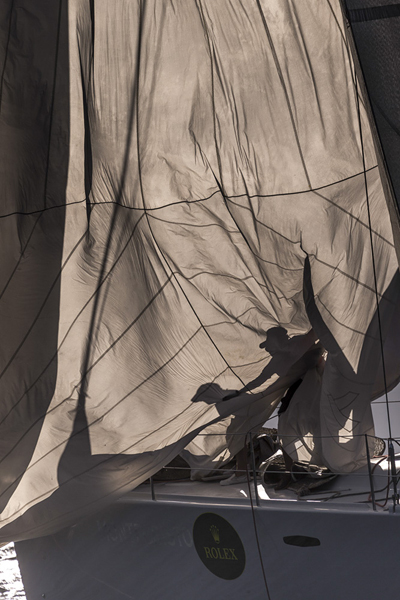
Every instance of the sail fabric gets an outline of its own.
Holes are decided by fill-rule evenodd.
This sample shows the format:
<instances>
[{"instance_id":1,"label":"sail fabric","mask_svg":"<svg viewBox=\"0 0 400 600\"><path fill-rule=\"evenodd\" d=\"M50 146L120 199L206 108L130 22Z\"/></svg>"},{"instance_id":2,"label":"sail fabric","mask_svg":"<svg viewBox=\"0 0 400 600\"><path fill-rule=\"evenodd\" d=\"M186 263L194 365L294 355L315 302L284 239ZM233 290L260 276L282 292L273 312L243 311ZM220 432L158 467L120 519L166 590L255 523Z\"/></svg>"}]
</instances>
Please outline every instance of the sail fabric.
<instances>
[{"instance_id":1,"label":"sail fabric","mask_svg":"<svg viewBox=\"0 0 400 600\"><path fill-rule=\"evenodd\" d=\"M376 293L379 301L382 339L388 336L399 293L398 269L385 193L384 172L380 168L364 99L360 93L339 1L289 0L57 0L7 0L1 4L0 63L1 278L0 463L1 540L20 539L48 534L98 509L148 478L181 451L194 469L208 470L235 455L247 432L267 420L289 386L315 369L320 357L318 342L328 353L317 402L321 416L314 434L323 436L321 451L326 465L341 472L356 469L366 460L364 434L373 432L370 403L373 386L381 380Z\"/></svg>"},{"instance_id":2,"label":"sail fabric","mask_svg":"<svg viewBox=\"0 0 400 600\"><path fill-rule=\"evenodd\" d=\"M320 423L320 401L323 370L323 364L310 369L306 372L299 387L294 394L288 409L279 416L278 432L283 448L293 461L316 465L324 465L324 458L322 450ZM345 443L348 441L348 434L353 432L349 426L349 432L345 431L346 436L341 441Z\"/></svg>"}]
</instances>

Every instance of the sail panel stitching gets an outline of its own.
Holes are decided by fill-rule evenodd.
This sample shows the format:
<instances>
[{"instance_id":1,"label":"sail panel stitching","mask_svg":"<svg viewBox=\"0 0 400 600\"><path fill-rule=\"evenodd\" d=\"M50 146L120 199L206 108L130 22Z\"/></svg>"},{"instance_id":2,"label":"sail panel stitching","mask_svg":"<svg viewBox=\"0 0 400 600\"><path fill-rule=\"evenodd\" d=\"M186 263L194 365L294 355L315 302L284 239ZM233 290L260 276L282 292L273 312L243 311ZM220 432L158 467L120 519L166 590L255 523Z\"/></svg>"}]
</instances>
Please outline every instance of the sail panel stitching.
<instances>
[{"instance_id":1,"label":"sail panel stitching","mask_svg":"<svg viewBox=\"0 0 400 600\"><path fill-rule=\"evenodd\" d=\"M80 316L99 291L101 287L111 274L113 270L120 260L144 215L143 214L135 225L131 234L127 242L119 255L102 281L98 285L93 293L86 302L75 317L68 328L68 329L52 357L35 381L26 389L24 393L13 406L0 422L0 427L4 421L12 411L22 400L29 391L35 386L57 356L67 337ZM70 259L80 243L86 235L86 231L71 252L64 263L58 275L58 278L60 276L67 263ZM47 300L47 296L46 298L35 320L37 319ZM151 299L150 304L158 294L158 293ZM53 288L56 283L57 277L52 286ZM22 346L22 343L17 350L18 352ZM27 336L22 340L26 341Z\"/></svg>"},{"instance_id":2,"label":"sail panel stitching","mask_svg":"<svg viewBox=\"0 0 400 600\"><path fill-rule=\"evenodd\" d=\"M375 295L375 289L367 284L361 281L355 277L347 273L338 267L320 259L316 254L311 253L307 256L313 257L313 259L327 267L339 272L342 275L350 279L359 285L363 287L371 292ZM396 305L390 300L385 298L383 293L378 292L379 298L384 299L391 304Z\"/></svg>"},{"instance_id":3,"label":"sail panel stitching","mask_svg":"<svg viewBox=\"0 0 400 600\"><path fill-rule=\"evenodd\" d=\"M334 206L339 210L343 212L354 220L360 225L364 227L369 230L369 225L363 222L361 219L332 200L316 192L314 194L321 198L325 201ZM390 241L381 234L376 231L372 229L372 233L393 248L395 248L394 243Z\"/></svg>"},{"instance_id":4,"label":"sail panel stitching","mask_svg":"<svg viewBox=\"0 0 400 600\"><path fill-rule=\"evenodd\" d=\"M87 430L95 424L99 422L113 410L163 369L178 356L181 351L187 346L202 329L200 325L198 328L180 348L165 362L155 371L127 393L115 404L110 408L104 412L94 420L78 431L70 435L46 453L42 455L33 463L27 468L0 494L0 498L4 495L11 486L27 472L53 452L67 443L73 438ZM144 436L133 444L123 450L120 454L123 454L142 442L150 436L155 434L176 419L176 415L157 429ZM29 430L27 430L10 451L0 460L0 464L4 461L7 456L14 450ZM55 410L65 402L71 398L72 393L70 397L65 399L50 411L43 415L42 418L46 416L51 412ZM56 486L52 491L59 489L68 482L76 478L74 475L70 479ZM190 409L190 404L179 413L182 415ZM30 501L27 505L48 494L46 492L34 500ZM95 466L82 472L78 476L82 475L99 465ZM216 376L215 380L228 369L226 368ZM75 388L79 387L80 381ZM18 511L23 509L19 508Z\"/></svg>"},{"instance_id":5,"label":"sail panel stitching","mask_svg":"<svg viewBox=\"0 0 400 600\"><path fill-rule=\"evenodd\" d=\"M301 240L292 240L280 232L274 229L262 221L256 218L253 211L251 211L249 207L239 204L235 202L231 199L233 197L227 197L229 202L233 204L239 208L246 210L252 213L253 221L261 225L277 235L281 237L292 244L297 244L301 243ZM324 200L343 212L353 219L362 226L368 229L370 228L357 217L349 212L345 209L338 205L333 201L321 195L316 194ZM388 240L381 234L373 230L372 231L374 235L375 235L383 241L394 248L394 244Z\"/></svg>"},{"instance_id":6,"label":"sail panel stitching","mask_svg":"<svg viewBox=\"0 0 400 600\"><path fill-rule=\"evenodd\" d=\"M84 238L86 234L86 231L79 239L71 251L61 267L47 293L42 304L39 309L31 325L20 343L10 359L3 369L0 374L0 379L3 377L8 368L11 364L25 342L29 336L33 328L40 316L52 292L60 278L63 271L69 261Z\"/></svg>"},{"instance_id":7,"label":"sail panel stitching","mask_svg":"<svg viewBox=\"0 0 400 600\"><path fill-rule=\"evenodd\" d=\"M28 247L30 241L32 237L37 225L44 213L45 212L40 212L40 213L34 224L30 233L23 248L20 253L18 260L17 260L13 269L8 279L5 284L3 289L0 293L0 302L2 298L14 276L19 267L21 262Z\"/></svg>"},{"instance_id":8,"label":"sail panel stitching","mask_svg":"<svg viewBox=\"0 0 400 600\"><path fill-rule=\"evenodd\" d=\"M315 299L324 309L335 322L342 327L346 329L364 337L364 338L368 338L379 342L379 337L376 337L365 332L354 328L342 322L329 310L325 304L321 299L317 293Z\"/></svg>"},{"instance_id":9,"label":"sail panel stitching","mask_svg":"<svg viewBox=\"0 0 400 600\"><path fill-rule=\"evenodd\" d=\"M166 257L166 256L156 238L150 223L149 217L145 203L145 197L143 185L141 166L140 133L139 104L137 101L136 108L137 138L137 146L138 168L139 180L144 210L144 214L146 215L147 223L155 245L162 257L170 272L174 278L178 287L180 288L182 294L185 298L191 310L200 324L211 344L227 366L244 387L244 383L242 380L233 370L219 348L206 328L190 300L188 296L183 289L175 273ZM142 31L140 26L139 40L138 45L139 49L138 64L140 63L140 59L141 39ZM143 19L142 10L142 0L140 0L140 5L141 17L140 22L141 24ZM137 91L139 88L139 76L137 79Z\"/></svg>"},{"instance_id":10,"label":"sail panel stitching","mask_svg":"<svg viewBox=\"0 0 400 600\"><path fill-rule=\"evenodd\" d=\"M364 172L360 172L355 174L328 184L315 188L305 190L268 194L253 194L249 195L245 193L228 195L226 197L230 199L243 197L254 198L277 198L285 196L299 195L317 191L331 187L360 176ZM58 205L48 206L44 208L31 211L15 211L1 215L0 219L10 217L15 215L28 216L50 210L60 208L66 208L78 204L86 203L86 197L83 200L68 202ZM146 207L146 212L162 210L177 205L189 205L204 202L221 193L219 188L209 196L202 198L191 200L182 200L155 207ZM110 200L111 201L92 202L88 203L92 206L100 205L117 204L122 208L130 210L144 211L143 207L128 206L116 201ZM378 164L366 170L368 172L377 168Z\"/></svg>"},{"instance_id":11,"label":"sail panel stitching","mask_svg":"<svg viewBox=\"0 0 400 600\"><path fill-rule=\"evenodd\" d=\"M62 400L57 404L37 418L14 445L7 454L6 454L1 458L0 463L1 464L29 432L32 428L48 415L55 411L66 402L71 399L74 392L82 383L85 377L116 344L141 317L145 313L149 306L159 295L170 281L168 279L148 304L130 324L122 334L113 342L83 374L79 382L74 387L74 389L70 395ZM100 416L94 423L110 412L127 397L142 385L148 381L156 372L158 372L167 364L186 346L188 342L185 342L178 350L173 357L169 359L156 371L151 374L146 380L142 381L139 385L105 413ZM24 394L12 408L9 412L3 419L0 424L1 425L19 402L23 399L26 394L37 382L43 373L42 373L36 381ZM70 438L66 438L57 448L68 440ZM52 360L56 357L57 353L52 358Z\"/></svg>"}]
</instances>

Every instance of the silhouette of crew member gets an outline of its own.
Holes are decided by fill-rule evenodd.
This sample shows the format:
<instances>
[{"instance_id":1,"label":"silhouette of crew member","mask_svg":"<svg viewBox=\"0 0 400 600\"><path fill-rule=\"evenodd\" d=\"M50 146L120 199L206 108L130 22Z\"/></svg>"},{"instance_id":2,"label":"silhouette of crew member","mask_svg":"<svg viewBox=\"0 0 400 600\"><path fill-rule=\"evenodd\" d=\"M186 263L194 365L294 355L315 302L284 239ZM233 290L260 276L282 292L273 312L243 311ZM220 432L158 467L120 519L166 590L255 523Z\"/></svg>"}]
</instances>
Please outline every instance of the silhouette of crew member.
<instances>
[{"instance_id":1,"label":"silhouette of crew member","mask_svg":"<svg viewBox=\"0 0 400 600\"><path fill-rule=\"evenodd\" d=\"M294 339L289 337L285 328L281 327L273 327L266 332L266 340L258 346L264 349L271 355L271 360L256 378L248 383L241 389L230 393L223 398L224 402L240 394L254 389L260 386L275 374L280 375L285 375L292 361L288 361L288 356L292 351L292 347L294 343Z\"/></svg>"},{"instance_id":2,"label":"silhouette of crew member","mask_svg":"<svg viewBox=\"0 0 400 600\"><path fill-rule=\"evenodd\" d=\"M223 399L225 401L244 393L259 387L274 375L285 376L293 365L312 344L315 340L315 335L312 328L307 334L290 338L285 328L279 326L270 328L266 333L266 340L258 346L270 353L271 359L258 376L242 388L226 395ZM236 454L236 469L233 475L227 479L221 481L221 485L229 485L247 480L247 447L246 446ZM302 382L302 378L298 378L292 385L290 385L282 399L280 408L278 412L279 415L286 411L296 391ZM283 450L286 468L290 471L292 460Z\"/></svg>"}]
</instances>

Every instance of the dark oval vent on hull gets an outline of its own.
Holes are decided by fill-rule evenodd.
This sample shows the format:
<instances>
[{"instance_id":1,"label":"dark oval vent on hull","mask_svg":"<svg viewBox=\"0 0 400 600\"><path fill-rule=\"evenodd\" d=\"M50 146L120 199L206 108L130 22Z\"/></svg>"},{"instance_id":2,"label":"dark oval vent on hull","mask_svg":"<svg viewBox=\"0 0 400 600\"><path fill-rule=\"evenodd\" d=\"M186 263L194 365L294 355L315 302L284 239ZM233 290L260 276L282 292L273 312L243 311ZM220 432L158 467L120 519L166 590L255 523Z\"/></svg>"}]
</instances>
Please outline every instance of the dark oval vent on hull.
<instances>
[{"instance_id":1,"label":"dark oval vent on hull","mask_svg":"<svg viewBox=\"0 0 400 600\"><path fill-rule=\"evenodd\" d=\"M321 544L319 539L314 537L305 536L299 535L293 536L287 536L282 538L285 544L302 547L307 547L318 546Z\"/></svg>"}]
</instances>

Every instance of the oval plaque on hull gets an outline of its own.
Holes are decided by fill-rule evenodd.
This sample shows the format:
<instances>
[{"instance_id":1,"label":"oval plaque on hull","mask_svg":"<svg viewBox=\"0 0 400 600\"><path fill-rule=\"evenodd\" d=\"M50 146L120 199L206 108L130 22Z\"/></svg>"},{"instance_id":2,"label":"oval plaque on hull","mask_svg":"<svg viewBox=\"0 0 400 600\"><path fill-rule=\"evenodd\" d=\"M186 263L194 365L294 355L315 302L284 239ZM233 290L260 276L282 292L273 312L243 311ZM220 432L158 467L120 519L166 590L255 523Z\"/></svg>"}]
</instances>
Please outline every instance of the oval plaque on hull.
<instances>
[{"instance_id":1,"label":"oval plaque on hull","mask_svg":"<svg viewBox=\"0 0 400 600\"><path fill-rule=\"evenodd\" d=\"M320 541L318 538L300 535L295 535L293 536L287 536L283 537L284 543L295 546L304 547L314 547L320 545Z\"/></svg>"},{"instance_id":2,"label":"oval plaque on hull","mask_svg":"<svg viewBox=\"0 0 400 600\"><path fill-rule=\"evenodd\" d=\"M244 571L246 560L244 547L238 534L229 522L219 515L212 513L204 513L196 519L193 529L193 539L196 550L203 564L215 575L221 578L229 580L238 578Z\"/></svg>"}]
</instances>

